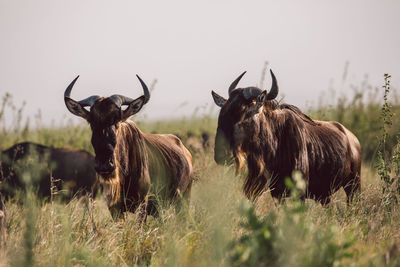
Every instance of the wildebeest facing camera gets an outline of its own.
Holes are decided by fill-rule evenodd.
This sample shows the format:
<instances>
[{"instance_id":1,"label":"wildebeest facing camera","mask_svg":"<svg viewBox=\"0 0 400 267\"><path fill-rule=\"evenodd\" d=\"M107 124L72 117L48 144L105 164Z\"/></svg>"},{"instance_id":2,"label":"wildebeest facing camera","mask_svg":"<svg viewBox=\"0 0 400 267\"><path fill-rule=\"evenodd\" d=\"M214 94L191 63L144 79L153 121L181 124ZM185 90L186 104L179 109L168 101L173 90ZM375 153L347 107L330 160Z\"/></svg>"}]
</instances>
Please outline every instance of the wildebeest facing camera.
<instances>
[{"instance_id":1,"label":"wildebeest facing camera","mask_svg":"<svg viewBox=\"0 0 400 267\"><path fill-rule=\"evenodd\" d=\"M70 96L73 87L79 76L74 79L66 89L64 93L64 99L67 109L72 113L85 119L90 125L92 134L91 142L95 152L95 169L99 177L105 199L113 217L121 217L126 210L133 212L140 208L144 208L145 215L157 213L158 206L163 203L158 200L163 200L167 203L172 202L179 202L189 198L193 179L193 173L192 156L178 137L171 134L150 134L144 133L131 121L126 120L131 116L139 112L150 99L150 93L148 87L140 77L136 75L143 89L144 95L134 99L121 95L113 95L109 97L91 96L79 101L73 100ZM89 106L90 110L84 109Z\"/></svg>"},{"instance_id":2,"label":"wildebeest facing camera","mask_svg":"<svg viewBox=\"0 0 400 267\"><path fill-rule=\"evenodd\" d=\"M0 161L0 191L5 200L7 237L0 251L0 266L188 266L192 267L235 266L400 266L400 145L398 136L400 132L400 33L400 1L357 0L353 1L227 1L108 1L0 0L0 152L16 146L11 155ZM101 194L88 198L100 188ZM20 159L14 151L23 151Z\"/></svg>"}]
</instances>

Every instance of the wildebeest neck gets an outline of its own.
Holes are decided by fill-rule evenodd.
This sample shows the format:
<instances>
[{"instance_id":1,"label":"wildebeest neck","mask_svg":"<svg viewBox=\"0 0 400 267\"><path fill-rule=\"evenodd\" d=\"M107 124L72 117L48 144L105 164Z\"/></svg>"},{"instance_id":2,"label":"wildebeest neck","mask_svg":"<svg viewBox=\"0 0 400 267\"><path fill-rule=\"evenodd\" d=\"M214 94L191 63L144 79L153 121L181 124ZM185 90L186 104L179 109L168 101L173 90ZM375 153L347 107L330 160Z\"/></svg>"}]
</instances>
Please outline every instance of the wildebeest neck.
<instances>
[{"instance_id":1,"label":"wildebeest neck","mask_svg":"<svg viewBox=\"0 0 400 267\"><path fill-rule=\"evenodd\" d=\"M100 176L100 181L102 182L104 189L104 193L109 206L116 204L120 199L121 193L130 194L129 191L137 189L139 194L145 193L148 188L140 188L140 178L145 179L148 175L146 167L148 164L148 158L143 135L133 122L121 122L116 132L116 145L114 151L115 170L111 176Z\"/></svg>"}]
</instances>

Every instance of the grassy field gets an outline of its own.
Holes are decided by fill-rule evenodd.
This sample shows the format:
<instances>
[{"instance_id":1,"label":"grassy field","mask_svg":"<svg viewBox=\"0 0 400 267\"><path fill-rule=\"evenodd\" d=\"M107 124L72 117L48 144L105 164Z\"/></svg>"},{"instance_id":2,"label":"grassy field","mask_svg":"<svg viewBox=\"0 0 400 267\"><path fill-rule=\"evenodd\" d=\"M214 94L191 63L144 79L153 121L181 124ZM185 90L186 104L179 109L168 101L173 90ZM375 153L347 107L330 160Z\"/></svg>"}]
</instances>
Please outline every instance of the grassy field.
<instances>
[{"instance_id":1,"label":"grassy field","mask_svg":"<svg viewBox=\"0 0 400 267\"><path fill-rule=\"evenodd\" d=\"M21 204L14 201L7 201L7 237L1 242L0 266L130 266L134 265L171 266L400 266L400 219L398 181L399 177L400 159L394 148L398 142L397 137L400 132L400 104L393 91L389 95L390 107L383 108L383 91L364 84L354 89L354 98L339 97L336 102L329 105L321 104L307 111L313 119L336 120L341 122L358 136L363 148L362 193L355 202L347 207L344 191L340 191L335 194L330 204L324 207L311 200L299 202L295 194L283 203L278 203L266 192L253 203L246 200L241 190L242 178L235 175L232 168L217 166L213 159L213 141L217 119L211 116L159 122L138 122L139 127L145 132L176 133L193 152L196 176L189 208L187 213L176 213L173 206L162 209L159 217L150 217L144 225L137 214L126 214L125 220L113 221L104 201L100 197L94 200L76 199L67 204L56 201L44 202L31 193L20 195ZM86 124L74 125L66 122L64 126L31 129L22 118L23 111L13 106L11 96L4 96L0 114L0 124L4 119L4 112L15 113L15 124L0 129L0 149L4 149L19 141L32 141L57 147L74 147L93 151L90 142L90 129ZM209 136L209 143L204 148L203 138ZM378 151L383 151L384 146L385 151L380 158ZM294 193L297 187L293 185Z\"/></svg>"}]
</instances>

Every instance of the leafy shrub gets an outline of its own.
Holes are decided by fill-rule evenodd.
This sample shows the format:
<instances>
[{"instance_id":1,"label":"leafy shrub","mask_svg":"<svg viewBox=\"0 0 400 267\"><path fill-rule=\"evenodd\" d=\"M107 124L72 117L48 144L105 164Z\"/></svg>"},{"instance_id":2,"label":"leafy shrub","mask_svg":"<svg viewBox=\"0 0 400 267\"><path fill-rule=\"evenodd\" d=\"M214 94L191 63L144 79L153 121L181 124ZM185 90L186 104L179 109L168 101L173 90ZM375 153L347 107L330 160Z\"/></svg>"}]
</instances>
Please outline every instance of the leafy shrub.
<instances>
[{"instance_id":1,"label":"leafy shrub","mask_svg":"<svg viewBox=\"0 0 400 267\"><path fill-rule=\"evenodd\" d=\"M282 212L270 212L264 217L257 216L252 205L247 206L243 205L241 209L244 220L242 226L244 233L239 239L232 242L230 246L230 261L235 266L335 266L345 259L353 256L352 251L352 247L354 240L351 233L347 234L339 238L338 226L331 224L322 227L307 217L308 207L305 202L299 200L297 191L305 189L299 186L298 177L294 183L288 179L287 186L294 186L292 196L281 206Z\"/></svg>"},{"instance_id":2,"label":"leafy shrub","mask_svg":"<svg viewBox=\"0 0 400 267\"><path fill-rule=\"evenodd\" d=\"M383 200L387 208L390 209L392 204L397 204L400 200L400 141L397 135L397 145L392 149L388 150L386 147L387 140L394 135L387 130L393 125L393 113L392 108L388 101L388 97L390 90L390 80L391 76L389 74L385 74L385 85L382 87L385 89L384 100L381 110L381 116L382 120L381 133L379 140L376 168L382 182L382 186Z\"/></svg>"}]
</instances>

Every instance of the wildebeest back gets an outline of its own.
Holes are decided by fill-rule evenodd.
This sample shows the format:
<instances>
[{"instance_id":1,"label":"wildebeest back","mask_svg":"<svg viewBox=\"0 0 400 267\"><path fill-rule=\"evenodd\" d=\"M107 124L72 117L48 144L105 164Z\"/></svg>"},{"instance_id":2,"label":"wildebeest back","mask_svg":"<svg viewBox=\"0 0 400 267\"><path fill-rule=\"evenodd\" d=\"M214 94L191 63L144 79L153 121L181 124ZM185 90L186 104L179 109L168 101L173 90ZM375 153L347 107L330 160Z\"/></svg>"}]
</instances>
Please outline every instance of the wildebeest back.
<instances>
[{"instance_id":1,"label":"wildebeest back","mask_svg":"<svg viewBox=\"0 0 400 267\"><path fill-rule=\"evenodd\" d=\"M77 194L95 193L97 189L97 182L94 167L94 157L87 151L62 148L53 148L28 142L19 143L2 152L1 158L2 164L2 178L3 184L1 190L6 197L13 196L16 189L21 189L25 188L27 182L32 185L37 192L39 197L50 197L52 192L62 192L62 195L68 199ZM24 181L24 176L30 178L28 181Z\"/></svg>"}]
</instances>

